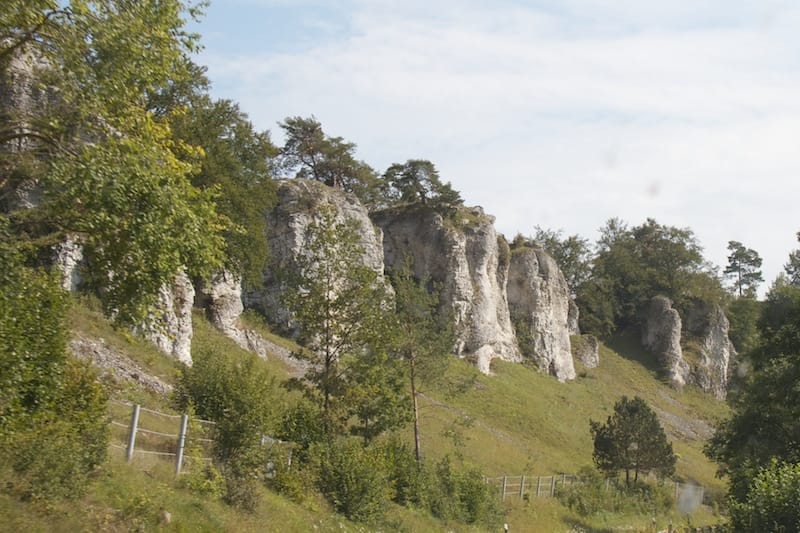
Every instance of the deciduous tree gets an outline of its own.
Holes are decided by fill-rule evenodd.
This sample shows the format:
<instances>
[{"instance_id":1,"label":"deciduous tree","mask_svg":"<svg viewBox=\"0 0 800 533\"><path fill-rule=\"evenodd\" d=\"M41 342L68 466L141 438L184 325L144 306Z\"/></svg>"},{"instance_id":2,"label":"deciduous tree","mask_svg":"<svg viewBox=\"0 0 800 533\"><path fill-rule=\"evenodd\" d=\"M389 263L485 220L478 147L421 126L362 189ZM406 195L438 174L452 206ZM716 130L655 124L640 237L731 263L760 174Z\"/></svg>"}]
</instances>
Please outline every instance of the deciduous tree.
<instances>
[{"instance_id":1,"label":"deciduous tree","mask_svg":"<svg viewBox=\"0 0 800 533\"><path fill-rule=\"evenodd\" d=\"M107 311L120 321L138 323L149 315L159 289L182 269L201 276L222 261L222 231L229 223L215 211L212 191L198 191L189 180L197 150L174 142L167 117L148 112L149 97L194 75L188 55L197 50L197 37L184 28L184 17L197 15L196 7L178 0L132 2L121 0L99 0L64 2L39 0L14 2L0 11L0 77L7 95L11 78L21 98L8 98L0 115L0 217L9 223L8 241L46 255L49 246L75 234L84 245L88 280L102 287L101 295ZM12 201L15 193L26 188L37 192L33 207Z\"/></svg>"},{"instance_id":2,"label":"deciduous tree","mask_svg":"<svg viewBox=\"0 0 800 533\"><path fill-rule=\"evenodd\" d=\"M412 275L411 263L405 262L400 268L392 272L392 281L396 295L397 347L398 354L406 364L411 394L415 444L415 455L418 467L421 467L421 451L418 400L418 387L421 382L432 381L443 374L455 342L453 321L439 312L438 289L427 279L415 280Z\"/></svg>"},{"instance_id":3,"label":"deciduous tree","mask_svg":"<svg viewBox=\"0 0 800 533\"><path fill-rule=\"evenodd\" d=\"M370 367L389 363L386 354L391 336L391 323L383 317L391 312L390 295L378 273L363 263L363 249L358 243L360 227L354 219L338 220L331 206L322 205L317 218L307 226L304 248L291 272L285 273L289 288L284 295L284 301L299 329L304 349L298 355L311 363L305 378L314 386L309 391L322 409L325 429L329 434L339 432L351 413L360 416L362 425L368 428L381 413L368 414L376 403L386 402L394 408L397 391L386 381L379 383L371 381L394 378L391 372ZM392 416L392 420L398 424L403 418ZM391 425L382 420L382 429ZM371 387L368 394L365 387Z\"/></svg>"}]
</instances>

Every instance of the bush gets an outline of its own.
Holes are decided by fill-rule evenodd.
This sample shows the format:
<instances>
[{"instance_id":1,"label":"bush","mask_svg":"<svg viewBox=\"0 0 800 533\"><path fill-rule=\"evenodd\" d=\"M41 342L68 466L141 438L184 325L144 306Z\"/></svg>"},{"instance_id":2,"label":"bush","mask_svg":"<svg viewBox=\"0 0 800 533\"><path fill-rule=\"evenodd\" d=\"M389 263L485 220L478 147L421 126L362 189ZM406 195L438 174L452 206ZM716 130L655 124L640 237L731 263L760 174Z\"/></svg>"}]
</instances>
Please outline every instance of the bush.
<instances>
[{"instance_id":1,"label":"bush","mask_svg":"<svg viewBox=\"0 0 800 533\"><path fill-rule=\"evenodd\" d=\"M435 465L430 484L430 509L434 516L444 520L458 520L471 524L477 523L489 526L497 523L502 515L496 492L485 480L481 472L475 468L454 469L448 455Z\"/></svg>"},{"instance_id":2,"label":"bush","mask_svg":"<svg viewBox=\"0 0 800 533\"><path fill-rule=\"evenodd\" d=\"M732 530L739 532L752 532L771 531L777 533L786 533L800 530L800 463L783 463L773 460L768 467L762 469L752 482L744 502L732 503L730 509Z\"/></svg>"},{"instance_id":3,"label":"bush","mask_svg":"<svg viewBox=\"0 0 800 533\"><path fill-rule=\"evenodd\" d=\"M607 487L605 478L596 470L590 467L580 470L581 482L572 486L559 488L556 493L558 498L567 506L582 516L589 516L602 512L610 512L614 513L625 512L640 514L655 514L667 512L671 509L674 503L671 491L665 487L642 482L633 483L629 486L612 482Z\"/></svg>"},{"instance_id":4,"label":"bush","mask_svg":"<svg viewBox=\"0 0 800 533\"><path fill-rule=\"evenodd\" d=\"M392 437L380 446L380 452L383 457L392 500L401 505L413 504L421 506L427 504L428 480L424 470L419 469L413 452L409 446L396 437Z\"/></svg>"},{"instance_id":5,"label":"bush","mask_svg":"<svg viewBox=\"0 0 800 533\"><path fill-rule=\"evenodd\" d=\"M356 441L343 439L315 449L319 462L319 488L336 509L350 519L358 522L373 523L382 517L388 500L388 488L382 462L376 453L364 448Z\"/></svg>"}]
</instances>

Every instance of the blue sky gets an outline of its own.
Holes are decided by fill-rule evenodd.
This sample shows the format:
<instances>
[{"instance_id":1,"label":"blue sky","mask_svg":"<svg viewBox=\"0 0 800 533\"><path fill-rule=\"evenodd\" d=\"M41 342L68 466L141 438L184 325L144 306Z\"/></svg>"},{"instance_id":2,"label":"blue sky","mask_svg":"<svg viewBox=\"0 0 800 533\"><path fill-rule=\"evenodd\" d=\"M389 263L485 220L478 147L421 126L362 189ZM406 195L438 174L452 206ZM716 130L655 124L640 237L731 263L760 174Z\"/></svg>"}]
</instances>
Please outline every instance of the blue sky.
<instances>
[{"instance_id":1,"label":"blue sky","mask_svg":"<svg viewBox=\"0 0 800 533\"><path fill-rule=\"evenodd\" d=\"M410 158L429 158L471 205L480 205L496 218L496 227L510 239L518 232L530 235L537 224L594 239L606 219L616 216L635 226L649 216L664 224L693 228L710 261L725 266L728 240L738 240L761 253L768 282L780 271L800 229L800 32L800 3L787 0L738 1L528 0L348 0L334 3L317 0L214 0L198 28L205 48L197 61L207 66L214 96L236 100L258 128L271 131L275 142L283 142L278 122L289 116L317 116L326 132L357 143L357 155L379 171Z\"/></svg>"}]
</instances>

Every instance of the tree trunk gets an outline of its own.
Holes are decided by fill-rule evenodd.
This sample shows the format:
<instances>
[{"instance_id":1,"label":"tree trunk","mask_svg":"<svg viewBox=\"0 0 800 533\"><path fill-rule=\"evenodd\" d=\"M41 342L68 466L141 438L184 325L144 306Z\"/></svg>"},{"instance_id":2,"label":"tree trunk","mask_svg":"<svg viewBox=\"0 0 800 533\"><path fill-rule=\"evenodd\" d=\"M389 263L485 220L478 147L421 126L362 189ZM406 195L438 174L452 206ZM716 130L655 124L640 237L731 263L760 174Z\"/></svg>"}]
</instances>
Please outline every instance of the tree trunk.
<instances>
[{"instance_id":1,"label":"tree trunk","mask_svg":"<svg viewBox=\"0 0 800 533\"><path fill-rule=\"evenodd\" d=\"M415 358L412 354L410 358L410 377L412 398L413 414L413 422L415 446L415 454L418 470L421 470L421 454L420 445L419 422L416 385L415 382Z\"/></svg>"}]
</instances>

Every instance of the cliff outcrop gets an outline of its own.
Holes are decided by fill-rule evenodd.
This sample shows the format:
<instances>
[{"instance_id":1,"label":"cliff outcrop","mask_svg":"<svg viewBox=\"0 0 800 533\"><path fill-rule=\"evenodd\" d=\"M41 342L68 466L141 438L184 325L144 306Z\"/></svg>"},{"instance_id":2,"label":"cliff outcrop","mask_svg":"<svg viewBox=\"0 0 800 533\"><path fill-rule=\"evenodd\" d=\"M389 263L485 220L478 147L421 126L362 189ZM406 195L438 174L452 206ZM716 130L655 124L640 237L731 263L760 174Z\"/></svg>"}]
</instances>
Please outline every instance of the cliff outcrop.
<instances>
[{"instance_id":1,"label":"cliff outcrop","mask_svg":"<svg viewBox=\"0 0 800 533\"><path fill-rule=\"evenodd\" d=\"M508 278L509 260L508 246L503 238L496 233L493 224L494 219L478 208L457 215L458 220L445 219L439 214L423 206L392 209L373 214L373 220L383 231L383 255L387 268L398 268L407 257L412 261L415 276L421 279L427 277L441 286L440 301L443 312L451 313L455 322L457 338L455 353L474 362L482 372L488 373L492 359L520 362L522 358L511 322L506 291Z\"/></svg>"},{"instance_id":2,"label":"cliff outcrop","mask_svg":"<svg viewBox=\"0 0 800 533\"><path fill-rule=\"evenodd\" d=\"M383 276L383 253L381 231L373 226L366 209L354 196L339 189L328 187L319 182L301 179L278 180L277 187L277 203L266 215L268 248L271 258L270 264L264 271L263 285L246 288L243 297L244 306L258 310L271 322L289 330L291 326L288 312L281 303L281 294L286 290L279 273L297 269L297 261L304 253L307 230L313 221L317 220L324 205L331 210L335 223L343 223L348 220L354 220L360 228L358 235L358 245L363 250L361 262Z\"/></svg>"},{"instance_id":3,"label":"cliff outcrop","mask_svg":"<svg viewBox=\"0 0 800 533\"><path fill-rule=\"evenodd\" d=\"M185 273L182 272L175 277L173 284L162 286L158 294L157 309L154 313L150 322L140 328L142 335L162 351L175 357L182 362L188 365L192 365L191 348L191 341L193 333L192 322L192 308L195 294L195 290L191 281Z\"/></svg>"},{"instance_id":4,"label":"cliff outcrop","mask_svg":"<svg viewBox=\"0 0 800 533\"><path fill-rule=\"evenodd\" d=\"M667 297L658 296L652 299L645 313L642 328L642 343L644 347L654 353L662 366L668 373L671 385L679 388L689 383L696 384L719 399L725 399L731 366L735 356L735 351L729 337L729 323L721 306L697 302L692 306L683 321Z\"/></svg>"},{"instance_id":5,"label":"cliff outcrop","mask_svg":"<svg viewBox=\"0 0 800 533\"><path fill-rule=\"evenodd\" d=\"M531 353L525 355L531 357L540 369L553 375L561 381L575 378L575 373L570 344L570 293L565 279L554 259L540 249L524 246L512 251L510 261L508 286L507 291L510 315L517 328L517 336L527 339Z\"/></svg>"}]
</instances>

